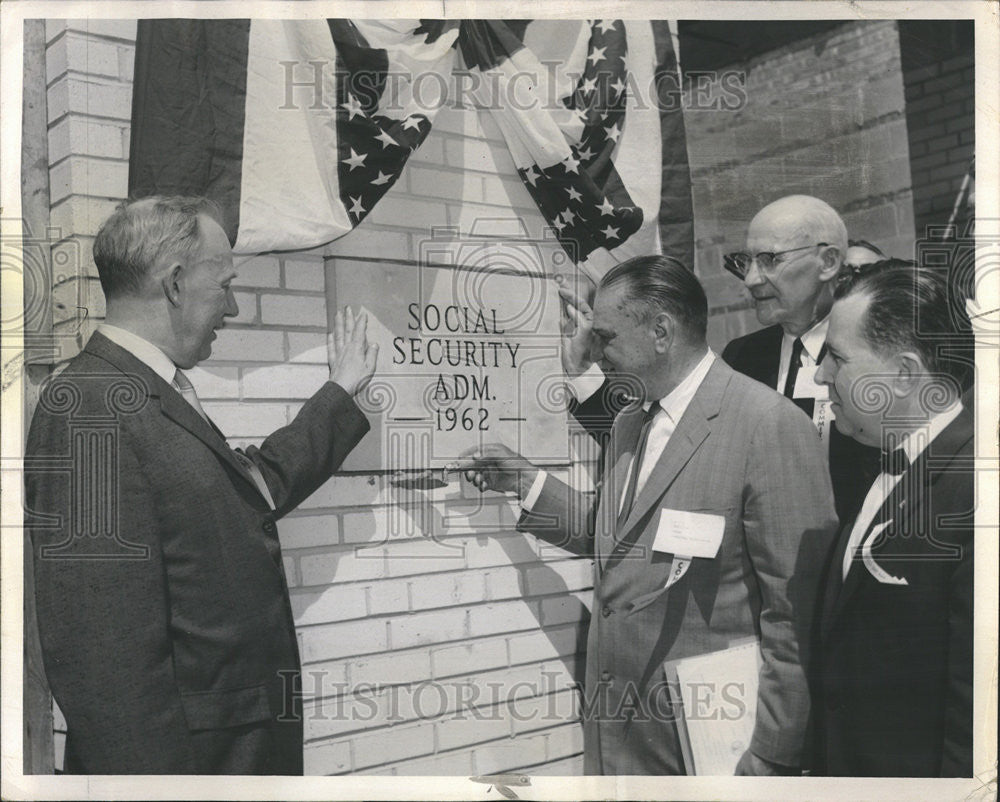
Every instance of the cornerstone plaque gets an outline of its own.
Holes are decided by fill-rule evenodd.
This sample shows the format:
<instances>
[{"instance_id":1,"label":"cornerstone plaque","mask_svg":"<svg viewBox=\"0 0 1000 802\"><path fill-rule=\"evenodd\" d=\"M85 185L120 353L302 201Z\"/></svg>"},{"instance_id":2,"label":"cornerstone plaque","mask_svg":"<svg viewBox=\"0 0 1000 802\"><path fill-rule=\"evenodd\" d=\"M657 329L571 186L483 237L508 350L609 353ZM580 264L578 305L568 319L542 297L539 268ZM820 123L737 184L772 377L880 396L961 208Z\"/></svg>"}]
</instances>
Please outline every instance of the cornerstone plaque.
<instances>
[{"instance_id":1,"label":"cornerstone plaque","mask_svg":"<svg viewBox=\"0 0 1000 802\"><path fill-rule=\"evenodd\" d=\"M485 442L502 442L535 462L554 464L568 461L566 402L559 351L559 301L554 280L543 273L481 263L474 266L392 264L352 262L348 269L334 269L335 301L339 309L348 304L365 310L369 315L368 338L380 346L378 369L372 382L358 401L372 422L372 430L344 463L343 470L423 470L444 467L470 448Z\"/></svg>"}]
</instances>

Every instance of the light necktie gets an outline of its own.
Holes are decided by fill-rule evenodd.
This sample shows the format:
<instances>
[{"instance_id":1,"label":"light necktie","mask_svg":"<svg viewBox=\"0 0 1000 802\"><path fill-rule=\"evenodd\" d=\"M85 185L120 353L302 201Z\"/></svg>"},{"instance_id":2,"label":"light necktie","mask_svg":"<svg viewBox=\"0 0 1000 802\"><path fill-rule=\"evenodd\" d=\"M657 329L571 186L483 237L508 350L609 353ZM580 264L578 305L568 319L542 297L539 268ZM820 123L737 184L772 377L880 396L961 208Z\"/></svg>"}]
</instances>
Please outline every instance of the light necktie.
<instances>
[{"instance_id":1,"label":"light necktie","mask_svg":"<svg viewBox=\"0 0 1000 802\"><path fill-rule=\"evenodd\" d=\"M801 366L801 359L804 348L801 338L796 338L793 344L788 372L783 393L787 398L792 399L794 395L795 386L799 370Z\"/></svg>"},{"instance_id":2,"label":"light necktie","mask_svg":"<svg viewBox=\"0 0 1000 802\"><path fill-rule=\"evenodd\" d=\"M644 415L636 445L635 454L631 467L628 481L617 521L617 529L620 530L631 511L635 498L638 479L644 456L651 426L656 415L661 409L658 401L654 401Z\"/></svg>"},{"instance_id":3,"label":"light necktie","mask_svg":"<svg viewBox=\"0 0 1000 802\"><path fill-rule=\"evenodd\" d=\"M174 375L173 386L181 395L207 423L209 419L202 407L196 393L194 386L186 375L179 368Z\"/></svg>"},{"instance_id":4,"label":"light necktie","mask_svg":"<svg viewBox=\"0 0 1000 802\"><path fill-rule=\"evenodd\" d=\"M237 461L254 483L273 511L276 507L265 480L258 466L238 449L229 449ZM207 423L212 424L200 403L193 385L185 374L179 368L175 374L173 385L183 397Z\"/></svg>"}]
</instances>

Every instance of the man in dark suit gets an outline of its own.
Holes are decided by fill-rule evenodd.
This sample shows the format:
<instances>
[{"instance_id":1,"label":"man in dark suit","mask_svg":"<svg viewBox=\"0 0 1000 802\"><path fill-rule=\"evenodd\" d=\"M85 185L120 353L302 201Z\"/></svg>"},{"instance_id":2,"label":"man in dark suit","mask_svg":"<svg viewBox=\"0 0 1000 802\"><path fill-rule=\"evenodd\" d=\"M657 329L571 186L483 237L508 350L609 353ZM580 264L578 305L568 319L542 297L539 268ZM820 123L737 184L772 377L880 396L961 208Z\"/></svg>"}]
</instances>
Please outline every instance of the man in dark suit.
<instances>
[{"instance_id":1,"label":"man in dark suit","mask_svg":"<svg viewBox=\"0 0 1000 802\"><path fill-rule=\"evenodd\" d=\"M292 422L246 452L232 450L205 414L184 371L210 355L215 332L239 311L230 286L237 276L230 248L213 206L202 199L153 197L124 205L104 223L94 243L94 257L107 301L107 317L79 355L45 387L30 429L26 453L27 522L33 543L37 614L47 677L67 723L65 771L75 773L302 774L303 733L299 687L299 655L275 522L327 480L369 427L352 398L371 378L378 351L367 343L364 318L338 315L330 348L330 379L310 398Z\"/></svg>"},{"instance_id":2,"label":"man in dark suit","mask_svg":"<svg viewBox=\"0 0 1000 802\"><path fill-rule=\"evenodd\" d=\"M789 401L730 369L707 348L707 300L692 271L666 256L631 259L607 272L597 292L593 309L594 358L609 375L628 376L643 395L617 416L604 452L604 480L596 503L497 443L471 450L465 476L479 488L517 492L524 510L518 528L595 561L595 592L587 650L584 722L584 771L589 774L681 774L692 770L684 762L675 718L666 691L664 662L723 650L741 638L757 639L762 657L752 734L735 768L738 774L767 775L797 773L809 703L805 677L808 635L823 556L829 548L835 524L826 460L811 424Z\"/></svg>"},{"instance_id":3,"label":"man in dark suit","mask_svg":"<svg viewBox=\"0 0 1000 802\"><path fill-rule=\"evenodd\" d=\"M838 517L845 519L854 514L877 468L877 452L841 434L831 425L831 405L822 387L813 380L815 372L825 353L825 341L834 292L848 248L847 230L837 212L822 200L807 196L786 196L762 208L752 220L747 233L747 251L726 255L725 267L744 282L752 296L758 321L767 328L730 341L721 356L730 366L791 398L814 422L828 448L830 469Z\"/></svg>"},{"instance_id":4,"label":"man in dark suit","mask_svg":"<svg viewBox=\"0 0 1000 802\"><path fill-rule=\"evenodd\" d=\"M949 308L947 283L932 270L877 266L840 291L830 318L827 354L816 378L829 388L839 430L867 445L884 449L882 471L868 489L858 514L843 522L825 578L814 673L814 774L847 776L972 776L974 447L972 411L962 404L961 391L969 365L953 356L969 352L969 324L961 304Z\"/></svg>"}]
</instances>

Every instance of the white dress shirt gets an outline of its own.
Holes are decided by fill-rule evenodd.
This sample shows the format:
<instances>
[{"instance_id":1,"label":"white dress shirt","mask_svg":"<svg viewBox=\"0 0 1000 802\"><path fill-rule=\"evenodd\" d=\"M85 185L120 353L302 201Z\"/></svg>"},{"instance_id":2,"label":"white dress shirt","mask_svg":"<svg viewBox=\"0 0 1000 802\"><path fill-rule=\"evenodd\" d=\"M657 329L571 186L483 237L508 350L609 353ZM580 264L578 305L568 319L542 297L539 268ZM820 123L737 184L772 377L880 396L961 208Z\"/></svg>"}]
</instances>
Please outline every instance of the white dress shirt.
<instances>
[{"instance_id":1,"label":"white dress shirt","mask_svg":"<svg viewBox=\"0 0 1000 802\"><path fill-rule=\"evenodd\" d=\"M177 368L170 358L159 348L135 333L107 323L101 323L96 331L131 354L146 365L169 384L173 383Z\"/></svg>"},{"instance_id":2,"label":"white dress shirt","mask_svg":"<svg viewBox=\"0 0 1000 802\"><path fill-rule=\"evenodd\" d=\"M799 337L803 344L800 367L811 367L819 364L819 357L825 342L829 326L829 314ZM782 338L780 352L779 371L775 388L779 393L783 393L785 385L789 373L793 346L797 337L784 331Z\"/></svg>"},{"instance_id":3,"label":"white dress shirt","mask_svg":"<svg viewBox=\"0 0 1000 802\"><path fill-rule=\"evenodd\" d=\"M672 434L717 356L709 349L701 360L671 392L659 400L660 409L653 418L647 438L643 460L640 466L635 491L637 497L664 450ZM546 478L546 472L541 469L521 504L524 511L530 511L536 502ZM624 491L628 484L631 473L636 467L631 462L623 484L619 490L621 494L618 503L619 511L624 500ZM652 405L653 398L643 403L644 412Z\"/></svg>"},{"instance_id":4,"label":"white dress shirt","mask_svg":"<svg viewBox=\"0 0 1000 802\"><path fill-rule=\"evenodd\" d=\"M881 472L869 490L861 507L851 531L842 564L842 578L846 579L856 553L862 545L864 537L872 525L876 516L884 503L903 476ZM899 445L905 452L911 465L935 437L949 425L961 412L964 406L958 400L954 405L930 418L926 426L904 436Z\"/></svg>"},{"instance_id":5,"label":"white dress shirt","mask_svg":"<svg viewBox=\"0 0 1000 802\"><path fill-rule=\"evenodd\" d=\"M591 363L590 367L583 373L575 377L567 378L566 385L577 401L582 402L594 395L602 386L606 378L597 363Z\"/></svg>"},{"instance_id":6,"label":"white dress shirt","mask_svg":"<svg viewBox=\"0 0 1000 802\"><path fill-rule=\"evenodd\" d=\"M141 361L175 389L181 396L206 422L211 423L197 399L194 389L185 377L193 400L177 382L176 377L180 371L170 358L158 347L134 333L113 325L101 323L97 331ZM239 450L233 450L235 457L256 485L272 510L276 508L268 486L258 466Z\"/></svg>"}]
</instances>

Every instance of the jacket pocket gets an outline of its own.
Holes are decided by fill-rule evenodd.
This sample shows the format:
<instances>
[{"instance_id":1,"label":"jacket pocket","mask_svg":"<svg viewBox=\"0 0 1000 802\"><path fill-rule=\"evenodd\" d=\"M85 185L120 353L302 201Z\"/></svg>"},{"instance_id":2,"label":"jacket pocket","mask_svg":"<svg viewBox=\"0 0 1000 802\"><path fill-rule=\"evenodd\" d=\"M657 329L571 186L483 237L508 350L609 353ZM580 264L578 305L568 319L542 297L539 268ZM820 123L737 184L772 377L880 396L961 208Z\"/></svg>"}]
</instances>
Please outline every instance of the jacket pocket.
<instances>
[{"instance_id":1,"label":"jacket pocket","mask_svg":"<svg viewBox=\"0 0 1000 802\"><path fill-rule=\"evenodd\" d=\"M243 688L194 692L180 694L189 730L215 729L232 727L271 719L271 712L265 684Z\"/></svg>"}]
</instances>

